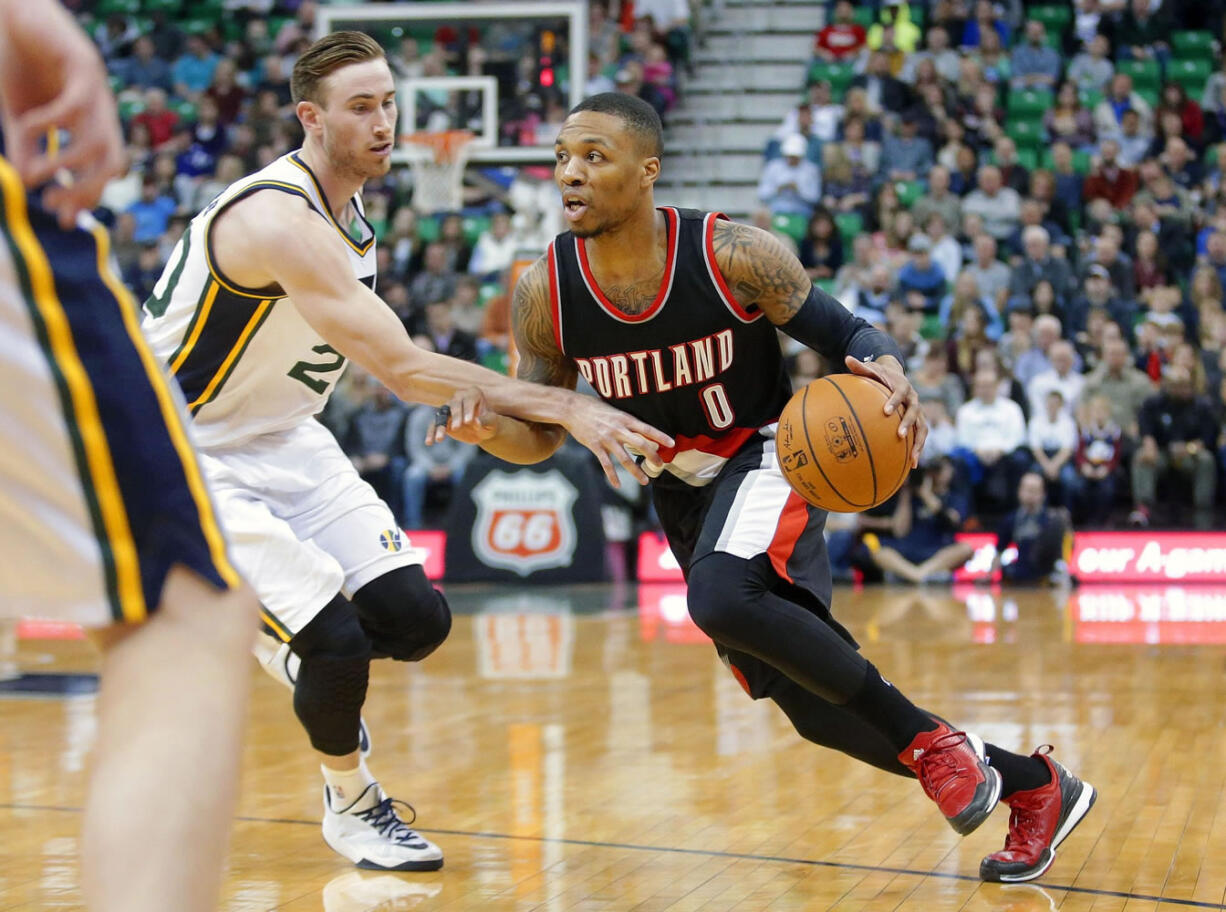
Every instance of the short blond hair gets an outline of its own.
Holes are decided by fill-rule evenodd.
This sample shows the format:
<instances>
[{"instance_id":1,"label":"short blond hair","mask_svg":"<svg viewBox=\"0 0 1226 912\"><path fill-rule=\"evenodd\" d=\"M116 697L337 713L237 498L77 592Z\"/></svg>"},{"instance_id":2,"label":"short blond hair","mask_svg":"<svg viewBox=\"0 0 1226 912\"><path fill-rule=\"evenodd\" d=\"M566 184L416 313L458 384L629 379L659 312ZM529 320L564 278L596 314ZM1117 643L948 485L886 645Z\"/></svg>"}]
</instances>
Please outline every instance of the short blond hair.
<instances>
[{"instance_id":1,"label":"short blond hair","mask_svg":"<svg viewBox=\"0 0 1226 912\"><path fill-rule=\"evenodd\" d=\"M344 66L376 59L386 59L386 52L374 39L365 33L354 31L337 31L314 42L295 62L291 78L291 97L295 104L304 100L323 105L320 84L332 72Z\"/></svg>"}]
</instances>

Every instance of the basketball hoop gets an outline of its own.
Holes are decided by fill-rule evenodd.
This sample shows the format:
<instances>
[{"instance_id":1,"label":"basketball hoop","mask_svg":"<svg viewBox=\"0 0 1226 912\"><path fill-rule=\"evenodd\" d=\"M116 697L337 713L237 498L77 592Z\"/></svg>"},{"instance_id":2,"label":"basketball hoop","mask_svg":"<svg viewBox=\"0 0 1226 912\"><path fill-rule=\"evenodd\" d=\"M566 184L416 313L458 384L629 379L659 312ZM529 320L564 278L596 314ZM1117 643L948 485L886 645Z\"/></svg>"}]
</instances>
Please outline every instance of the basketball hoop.
<instances>
[{"instance_id":1,"label":"basketball hoop","mask_svg":"<svg viewBox=\"0 0 1226 912\"><path fill-rule=\"evenodd\" d=\"M463 204L463 176L470 146L475 137L472 132L465 130L418 131L402 137L402 148L411 165L414 181L412 206L419 214L429 215L442 211L459 211Z\"/></svg>"}]
</instances>

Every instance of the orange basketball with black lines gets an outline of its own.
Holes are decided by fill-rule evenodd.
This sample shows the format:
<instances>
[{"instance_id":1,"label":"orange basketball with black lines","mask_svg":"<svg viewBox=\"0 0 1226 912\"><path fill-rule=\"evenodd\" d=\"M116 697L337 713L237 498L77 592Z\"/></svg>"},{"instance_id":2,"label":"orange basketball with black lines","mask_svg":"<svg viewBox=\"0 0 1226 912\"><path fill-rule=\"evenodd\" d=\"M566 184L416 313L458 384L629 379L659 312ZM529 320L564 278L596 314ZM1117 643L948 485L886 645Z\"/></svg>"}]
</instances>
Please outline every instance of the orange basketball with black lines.
<instances>
[{"instance_id":1,"label":"orange basketball with black lines","mask_svg":"<svg viewBox=\"0 0 1226 912\"><path fill-rule=\"evenodd\" d=\"M869 378L851 374L839 374L816 379L794 394L780 415L776 440L778 465L791 487L807 502L822 509L839 512L859 512L886 502L902 485L910 471L910 456L914 441L913 428L904 439L898 433L902 417L900 409L889 415L882 412L890 393L885 386Z\"/></svg>"}]
</instances>

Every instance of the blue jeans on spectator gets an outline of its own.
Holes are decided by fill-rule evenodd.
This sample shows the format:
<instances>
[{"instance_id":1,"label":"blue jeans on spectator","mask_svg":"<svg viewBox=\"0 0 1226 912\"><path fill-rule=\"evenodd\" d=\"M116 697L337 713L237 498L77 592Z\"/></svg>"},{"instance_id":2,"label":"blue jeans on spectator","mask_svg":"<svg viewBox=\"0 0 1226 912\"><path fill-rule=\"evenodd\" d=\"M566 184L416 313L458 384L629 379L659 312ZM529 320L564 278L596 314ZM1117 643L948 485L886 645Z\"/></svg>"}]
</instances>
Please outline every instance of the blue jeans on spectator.
<instances>
[{"instance_id":1,"label":"blue jeans on spectator","mask_svg":"<svg viewBox=\"0 0 1226 912\"><path fill-rule=\"evenodd\" d=\"M1115 502L1117 484L1115 475L1111 474L1102 479L1088 478L1078 472L1075 476L1075 485L1072 501L1077 507L1073 514L1079 518L1078 525L1095 526L1106 526Z\"/></svg>"},{"instance_id":2,"label":"blue jeans on spectator","mask_svg":"<svg viewBox=\"0 0 1226 912\"><path fill-rule=\"evenodd\" d=\"M400 514L402 527L410 530L423 528L423 517L428 487L432 481L430 473L431 466L414 462L404 469L402 479L402 510ZM434 480L434 484L444 483L454 485L462 472L462 468L459 472L453 471L451 475L442 481Z\"/></svg>"},{"instance_id":3,"label":"blue jeans on spectator","mask_svg":"<svg viewBox=\"0 0 1226 912\"><path fill-rule=\"evenodd\" d=\"M826 537L827 552L833 578L837 581L846 581L852 577L852 554L860 540L859 532L851 529L840 529L828 533Z\"/></svg>"},{"instance_id":4,"label":"blue jeans on spectator","mask_svg":"<svg viewBox=\"0 0 1226 912\"><path fill-rule=\"evenodd\" d=\"M402 489L398 481L403 473L406 461L403 457L395 456L390 458L387 464L381 469L371 472L361 473L360 477L371 485L377 494L390 508L394 516L401 516L401 507Z\"/></svg>"},{"instance_id":5,"label":"blue jeans on spectator","mask_svg":"<svg viewBox=\"0 0 1226 912\"><path fill-rule=\"evenodd\" d=\"M973 487L977 511L1006 512L1016 506L1018 483L1033 459L1027 447L1020 447L1003 455L992 465L984 465L974 451L958 446L950 455L967 468L967 476Z\"/></svg>"},{"instance_id":6,"label":"blue jeans on spectator","mask_svg":"<svg viewBox=\"0 0 1226 912\"><path fill-rule=\"evenodd\" d=\"M1065 507L1072 515L1082 479L1073 464L1073 460L1069 459L1061 467L1055 481L1049 479L1037 461L1032 462L1028 471L1041 475L1047 488L1047 498L1049 505L1059 505ZM1049 452L1048 456L1054 455Z\"/></svg>"}]
</instances>

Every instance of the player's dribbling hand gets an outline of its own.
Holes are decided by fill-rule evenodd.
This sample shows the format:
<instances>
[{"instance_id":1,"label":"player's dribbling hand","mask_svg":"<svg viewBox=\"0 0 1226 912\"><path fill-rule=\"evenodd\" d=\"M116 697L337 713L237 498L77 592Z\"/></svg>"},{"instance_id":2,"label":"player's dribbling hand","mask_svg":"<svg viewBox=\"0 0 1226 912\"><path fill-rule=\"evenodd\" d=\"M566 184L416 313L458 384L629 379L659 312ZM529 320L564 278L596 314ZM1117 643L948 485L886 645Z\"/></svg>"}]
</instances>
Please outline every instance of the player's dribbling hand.
<instances>
[{"instance_id":1,"label":"player's dribbling hand","mask_svg":"<svg viewBox=\"0 0 1226 912\"><path fill-rule=\"evenodd\" d=\"M917 468L928 432L928 426L916 392L897 360L890 355L868 363L849 356L844 361L850 372L877 380L889 389L891 394L884 406L885 415L891 414L898 408L903 409L899 432L899 437L905 437L914 426L915 432L915 441L912 452L912 468Z\"/></svg>"},{"instance_id":2,"label":"player's dribbling hand","mask_svg":"<svg viewBox=\"0 0 1226 912\"><path fill-rule=\"evenodd\" d=\"M123 146L115 102L109 88L105 67L92 43L57 2L12 2L0 4L3 38L0 42L0 106L5 112L6 155L28 189L56 180L43 194L43 206L56 213L62 228L71 228L80 212L95 206L106 183L124 170ZM47 147L48 135L57 130L66 131L67 141L63 148Z\"/></svg>"},{"instance_id":3,"label":"player's dribbling hand","mask_svg":"<svg viewBox=\"0 0 1226 912\"><path fill-rule=\"evenodd\" d=\"M607 478L614 488L620 487L615 465L620 464L642 486L651 480L634 459L630 451L641 454L650 467L658 471L664 466L659 454L660 447L673 447L674 441L668 435L622 411L607 405L592 397L582 396L564 427L580 443L596 455Z\"/></svg>"},{"instance_id":4,"label":"player's dribbling hand","mask_svg":"<svg viewBox=\"0 0 1226 912\"><path fill-rule=\"evenodd\" d=\"M430 446L449 436L461 442L479 445L490 439L497 433L498 415L490 408L481 390L473 388L456 393L448 403L436 409L433 423L427 433L425 443Z\"/></svg>"}]
</instances>

